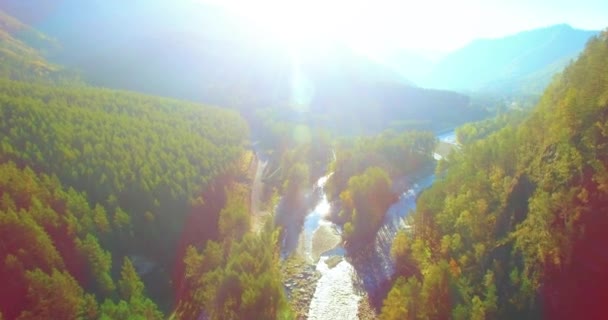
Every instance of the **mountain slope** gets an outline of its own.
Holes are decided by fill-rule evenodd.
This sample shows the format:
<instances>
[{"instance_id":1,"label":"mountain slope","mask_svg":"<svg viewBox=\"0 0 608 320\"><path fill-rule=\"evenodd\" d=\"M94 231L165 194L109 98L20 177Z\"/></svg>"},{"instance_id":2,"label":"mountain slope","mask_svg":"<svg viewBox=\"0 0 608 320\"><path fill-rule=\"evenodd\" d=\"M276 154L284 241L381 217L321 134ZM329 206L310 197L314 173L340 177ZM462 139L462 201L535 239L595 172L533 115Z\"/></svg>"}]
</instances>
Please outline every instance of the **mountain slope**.
<instances>
[{"instance_id":1,"label":"mountain slope","mask_svg":"<svg viewBox=\"0 0 608 320\"><path fill-rule=\"evenodd\" d=\"M0 162L13 161L21 167L29 166L35 170L53 176L72 192L86 192L86 201L79 201L75 213L86 229L79 229L86 235L87 230L97 236L108 253L108 259L134 255L133 263L141 271L141 259L151 274L143 278L152 297L166 312L171 302L170 271L174 264L181 259L178 247L182 234L190 227L196 227L198 239L211 238L215 233L217 218L212 210L201 213L202 225L186 222L196 204L202 202L202 191L210 188L219 177L234 174L236 165L244 151L242 144L248 137L248 128L243 119L234 111L138 94L87 87L66 87L36 84L0 79ZM91 281L89 277L80 277L81 284L84 288ZM85 207L96 208L91 215L83 216ZM220 197L212 199L214 204L222 206ZM2 288L0 295L11 295ZM2 233L1 244L7 241ZM67 226L78 229L77 224ZM31 268L39 267L35 262ZM100 294L94 287L92 292ZM28 308L20 304L18 308ZM72 219L64 216L60 219Z\"/></svg>"},{"instance_id":2,"label":"mountain slope","mask_svg":"<svg viewBox=\"0 0 608 320\"><path fill-rule=\"evenodd\" d=\"M92 84L200 101L209 104L239 108L246 113L259 108L276 107L293 109L304 117L311 115L325 118L330 126L340 132L349 130L353 122L368 124L375 131L390 125L394 121L406 120L426 129L442 129L484 116L483 112L469 108L469 102L466 97L447 91L424 90L404 83L399 75L343 46L331 45L320 48L301 48L295 52L279 40L245 23L237 16L223 9L201 4L166 5L166 1L141 2L96 1L92 2L68 1L69 5L57 6L37 27L59 40L66 49L56 57L62 63L81 70L85 78ZM445 114L442 125L432 126L428 114ZM26 16L27 5L10 7L17 16ZM343 124L346 112L352 121ZM388 90L391 98L383 97ZM95 39L95 45L91 46L91 39Z\"/></svg>"},{"instance_id":3,"label":"mountain slope","mask_svg":"<svg viewBox=\"0 0 608 320\"><path fill-rule=\"evenodd\" d=\"M525 89L528 84L535 84L537 94L548 84L553 74L567 65L570 60L576 58L590 37L598 32L575 29L568 25L562 24L524 32L498 39L483 39L474 41L470 44L446 56L435 68L424 83L433 87L464 91L495 91L501 93L516 93Z\"/></svg>"},{"instance_id":4,"label":"mountain slope","mask_svg":"<svg viewBox=\"0 0 608 320\"><path fill-rule=\"evenodd\" d=\"M28 167L22 169L11 162L0 164L0 189L2 193L0 204L0 254L4 261L0 266L0 278L4 281L0 291L0 318L7 319L48 319L57 317L65 319L136 318L145 315L147 319L163 319L157 307L144 293L144 286L129 259L125 258L120 279L112 274L112 256L99 242L104 238L99 228L110 228L107 220L99 219L107 214L100 206L89 206L85 195L63 187L56 177L36 173ZM140 288L129 292L129 296L121 295L119 299L111 294L118 290L123 292L132 288ZM95 294L100 301L98 306Z\"/></svg>"},{"instance_id":5,"label":"mountain slope","mask_svg":"<svg viewBox=\"0 0 608 320\"><path fill-rule=\"evenodd\" d=\"M27 64L10 63L11 69L29 76L0 80L0 277L5 283L0 288L0 319L159 319L179 301L181 318L190 319L202 316L201 307L216 320L235 316L234 302L242 306L240 317L267 319L280 315L288 319L290 313L278 275L278 237L270 224L258 234L246 234L250 225L247 169L252 165L253 153L244 149L249 130L243 118L235 111L140 94L85 86L64 85L50 73L32 73ZM7 16L4 26L13 41L35 59L43 60L45 48L18 39L26 34L43 35ZM198 261L208 267L209 257L203 246L215 248L214 255L222 258L212 272L214 282L209 280ZM207 295L212 286L229 294ZM255 270L246 266L253 259L259 262ZM224 306L219 296L225 296Z\"/></svg>"},{"instance_id":6,"label":"mountain slope","mask_svg":"<svg viewBox=\"0 0 608 320\"><path fill-rule=\"evenodd\" d=\"M403 272L384 302L382 319L444 319L450 317L457 319L536 319L540 317L551 319L600 318L607 313L608 257L602 249L608 240L605 230L608 224L608 33L604 32L589 42L584 52L546 90L538 106L521 125L511 124L485 139L466 144L443 165L448 173L420 196L413 219L414 231L411 237L403 232L395 242L393 253Z\"/></svg>"},{"instance_id":7,"label":"mountain slope","mask_svg":"<svg viewBox=\"0 0 608 320\"><path fill-rule=\"evenodd\" d=\"M62 67L47 60L46 55L59 50L58 43L0 10L0 77L18 80L54 82L63 81L76 81L75 75L68 72Z\"/></svg>"}]
</instances>

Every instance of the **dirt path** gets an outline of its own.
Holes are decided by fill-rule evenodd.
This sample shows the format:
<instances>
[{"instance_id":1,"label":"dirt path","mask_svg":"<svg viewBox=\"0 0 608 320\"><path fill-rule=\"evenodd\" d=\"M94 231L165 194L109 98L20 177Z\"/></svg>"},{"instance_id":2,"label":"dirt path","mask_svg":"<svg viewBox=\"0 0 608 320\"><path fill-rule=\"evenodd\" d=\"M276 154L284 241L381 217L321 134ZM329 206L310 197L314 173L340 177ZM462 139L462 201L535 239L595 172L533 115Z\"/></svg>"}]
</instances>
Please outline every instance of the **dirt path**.
<instances>
[{"instance_id":1,"label":"dirt path","mask_svg":"<svg viewBox=\"0 0 608 320\"><path fill-rule=\"evenodd\" d=\"M261 160L256 156L255 160L256 165L256 169L251 189L251 204L252 226L252 230L255 232L259 232L263 226L266 218L268 216L269 212L262 210L261 206L262 202L261 198L262 196L264 184L262 180L264 171L267 165L267 161Z\"/></svg>"}]
</instances>

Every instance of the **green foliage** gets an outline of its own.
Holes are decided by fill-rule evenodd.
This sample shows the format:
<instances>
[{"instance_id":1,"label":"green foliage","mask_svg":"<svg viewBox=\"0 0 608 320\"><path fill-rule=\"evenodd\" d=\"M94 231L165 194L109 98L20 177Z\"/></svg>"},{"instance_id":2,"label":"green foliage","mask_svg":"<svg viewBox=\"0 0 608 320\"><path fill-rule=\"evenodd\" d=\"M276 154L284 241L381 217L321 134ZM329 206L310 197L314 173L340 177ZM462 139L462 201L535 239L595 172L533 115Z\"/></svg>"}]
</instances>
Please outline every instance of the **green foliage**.
<instances>
[{"instance_id":1,"label":"green foliage","mask_svg":"<svg viewBox=\"0 0 608 320\"><path fill-rule=\"evenodd\" d=\"M121 271L121 279L118 284L120 293L122 298L127 301L139 297L143 294L143 290L144 286L137 274L134 267L129 258L125 257L124 260Z\"/></svg>"},{"instance_id":2,"label":"green foliage","mask_svg":"<svg viewBox=\"0 0 608 320\"><path fill-rule=\"evenodd\" d=\"M367 240L374 236L381 224L386 211L395 198L390 189L392 184L390 179L385 171L378 167L370 167L363 174L350 178L347 189L341 193L340 197L342 204L342 211L340 215L346 220L348 227L345 226L343 237L348 241L359 240Z\"/></svg>"},{"instance_id":3,"label":"green foliage","mask_svg":"<svg viewBox=\"0 0 608 320\"><path fill-rule=\"evenodd\" d=\"M333 173L328 182L326 189L330 198L337 198L346 187L350 178L361 173L369 167L376 166L383 168L392 177L401 176L421 170L424 166L431 164L436 143L434 135L430 132L407 131L399 134L388 131L378 135L369 137L360 137L353 140L346 140L337 148L336 159L331 166Z\"/></svg>"},{"instance_id":4,"label":"green foliage","mask_svg":"<svg viewBox=\"0 0 608 320\"><path fill-rule=\"evenodd\" d=\"M278 232L271 233L263 232L258 235L248 233L240 240L233 241L223 253L219 244L210 241L203 252L199 253L193 246L189 248L185 257L186 269L186 280L190 288L191 301L181 301L176 312L179 318L187 319L199 316L200 309L191 306L201 306L207 316L211 319L283 319L290 318L290 312L285 298L278 268Z\"/></svg>"},{"instance_id":5,"label":"green foliage","mask_svg":"<svg viewBox=\"0 0 608 320\"><path fill-rule=\"evenodd\" d=\"M218 225L220 237L224 239L239 239L250 229L250 225L247 192L244 188L240 188L240 186L236 186L229 192L226 190L227 197L226 204L220 213L219 221Z\"/></svg>"},{"instance_id":6,"label":"green foliage","mask_svg":"<svg viewBox=\"0 0 608 320\"><path fill-rule=\"evenodd\" d=\"M32 319L49 319L53 318L68 319L77 319L83 317L86 302L83 296L83 290L69 273L63 272L53 269L50 275L39 269L26 272L25 277L27 282L28 290L27 296L28 304L27 309L17 318L21 320Z\"/></svg>"},{"instance_id":7,"label":"green foliage","mask_svg":"<svg viewBox=\"0 0 608 320\"><path fill-rule=\"evenodd\" d=\"M180 296L174 316L179 319L191 319L203 316L212 319L291 319L291 312L286 300L282 284L280 280L278 232L273 225L269 224L259 233L249 232L251 222L248 207L248 190L239 184L229 184L223 187L227 202L220 213L218 228L220 232L217 241L207 240L202 251L191 245L186 248L184 258L184 282L181 286L183 290Z\"/></svg>"},{"instance_id":8,"label":"green foliage","mask_svg":"<svg viewBox=\"0 0 608 320\"><path fill-rule=\"evenodd\" d=\"M114 282L111 276L112 257L110 253L102 248L96 236L100 231L92 222L95 212L103 212L100 206L93 208L88 204L85 196L70 189L66 191L57 179L43 174L36 174L29 168L20 169L12 162L0 164L0 189L2 193L0 200L0 252L0 277L6 280L0 288L0 308L7 318L32 319L58 318L65 319L96 319L99 315L97 303L94 295L85 292L83 288L91 289L96 294L109 296L114 290ZM148 306L156 307L149 299ZM93 288L88 288L90 282L94 283ZM132 314L137 315L139 311L144 311L138 309Z\"/></svg>"},{"instance_id":9,"label":"green foliage","mask_svg":"<svg viewBox=\"0 0 608 320\"><path fill-rule=\"evenodd\" d=\"M446 175L420 196L413 219L414 230L409 251L399 235L393 249L399 264L405 262L420 272L408 279L420 279L422 286L420 296L413 298L421 313L409 318L444 319L450 315L455 319L531 318L540 317L540 309L547 318L564 318L593 317L604 310L602 294L594 289L605 286L606 259L593 248L606 240L604 227L608 221L604 211L608 203L608 155L608 59L608 35L604 33L589 42L586 51L550 85L536 109L518 126L508 125L483 139L468 131L477 128L486 131L495 125L499 126L502 120L480 126L474 125L460 131L467 143L448 160ZM403 311L393 293L387 299L381 316L388 318ZM391 292L401 290L403 282L396 282ZM409 297L401 300L409 303Z\"/></svg>"},{"instance_id":10,"label":"green foliage","mask_svg":"<svg viewBox=\"0 0 608 320\"><path fill-rule=\"evenodd\" d=\"M338 145L334 161L330 165L329 171L333 172L326 185L325 190L330 200L339 198L341 209L336 222L342 223L344 227L343 238L353 245L364 244L373 237L382 223L386 209L397 199L391 190L392 184L390 177L398 177L419 171L433 163L433 153L436 143L436 139L432 133L415 131L399 133L387 131L375 136L344 140Z\"/></svg>"},{"instance_id":11,"label":"green foliage","mask_svg":"<svg viewBox=\"0 0 608 320\"><path fill-rule=\"evenodd\" d=\"M411 275L412 262L409 260L411 256L412 248L411 239L409 234L403 231L399 231L395 237L391 249L391 256L394 262L397 269L396 274L404 276L407 275Z\"/></svg>"},{"instance_id":12,"label":"green foliage","mask_svg":"<svg viewBox=\"0 0 608 320\"><path fill-rule=\"evenodd\" d=\"M121 279L117 282L122 300L117 303L110 300L105 300L101 307L101 319L122 319L126 320L131 319L163 319L163 315L154 303L144 295L144 285L137 274L129 258L125 257L123 263L121 271Z\"/></svg>"},{"instance_id":13,"label":"green foliage","mask_svg":"<svg viewBox=\"0 0 608 320\"><path fill-rule=\"evenodd\" d=\"M468 123L456 129L456 133L457 139L460 144L469 144L477 140L484 138L493 133L509 125L515 127L523 121L529 113L529 110L525 110L513 109L506 113L502 113L494 118L484 120L472 123Z\"/></svg>"},{"instance_id":14,"label":"green foliage","mask_svg":"<svg viewBox=\"0 0 608 320\"><path fill-rule=\"evenodd\" d=\"M115 91L85 88L74 89L50 87L2 80L0 86L2 92L0 96L1 126L5 134L2 141L2 153L6 156L32 163L58 175L61 180L72 186L88 191L89 196L97 202L113 207L117 203L128 212L159 209L154 200L187 199L197 193L201 187L240 155L240 145L246 137L246 127L243 121L233 112L171 100ZM126 201L123 193L128 190L140 200L135 203Z\"/></svg>"},{"instance_id":15,"label":"green foliage","mask_svg":"<svg viewBox=\"0 0 608 320\"><path fill-rule=\"evenodd\" d=\"M79 191L85 191L88 199L76 204L73 210L79 221L78 227L98 235L110 251L119 253L132 252L152 257L168 270L173 261L170 255L158 255L159 250L172 250L176 247L191 202L199 196L201 191L220 174L234 171L234 164L243 152L243 143L247 136L247 125L236 112L178 101L104 89L55 87L4 80L0 81L0 157L34 167L43 172L56 175L63 184ZM91 212L88 203L98 204ZM82 236L83 231L76 229L77 233Z\"/></svg>"},{"instance_id":16,"label":"green foliage","mask_svg":"<svg viewBox=\"0 0 608 320\"><path fill-rule=\"evenodd\" d=\"M124 229L129 227L131 223L131 220L129 215L124 211L120 208L116 208L116 210L114 214L113 221L114 227L118 229Z\"/></svg>"},{"instance_id":17,"label":"green foliage","mask_svg":"<svg viewBox=\"0 0 608 320\"><path fill-rule=\"evenodd\" d=\"M421 287L419 282L413 277L407 279L400 277L396 281L385 300L382 308L382 312L380 316L380 320L394 320L415 319L419 317L420 308L415 305L416 300L420 299Z\"/></svg>"},{"instance_id":18,"label":"green foliage","mask_svg":"<svg viewBox=\"0 0 608 320\"><path fill-rule=\"evenodd\" d=\"M128 302L121 300L117 303L110 300L105 300L101 307L101 314L99 319L108 320L112 320L116 319L121 320L129 320L133 319L140 320L159 320L164 319L163 315L157 309L156 305L150 299L135 299Z\"/></svg>"},{"instance_id":19,"label":"green foliage","mask_svg":"<svg viewBox=\"0 0 608 320\"><path fill-rule=\"evenodd\" d=\"M310 183L310 173L309 166L302 162L298 162L289 168L289 172L285 181L283 189L285 194L289 197L293 197L301 193L305 188L309 187Z\"/></svg>"},{"instance_id":20,"label":"green foliage","mask_svg":"<svg viewBox=\"0 0 608 320\"><path fill-rule=\"evenodd\" d=\"M110 274L112 263L111 255L110 252L104 251L99 244L97 238L88 233L84 240L76 239L76 246L83 256L85 256L89 264L93 277L95 280L100 292L107 294L111 293L116 288Z\"/></svg>"}]
</instances>

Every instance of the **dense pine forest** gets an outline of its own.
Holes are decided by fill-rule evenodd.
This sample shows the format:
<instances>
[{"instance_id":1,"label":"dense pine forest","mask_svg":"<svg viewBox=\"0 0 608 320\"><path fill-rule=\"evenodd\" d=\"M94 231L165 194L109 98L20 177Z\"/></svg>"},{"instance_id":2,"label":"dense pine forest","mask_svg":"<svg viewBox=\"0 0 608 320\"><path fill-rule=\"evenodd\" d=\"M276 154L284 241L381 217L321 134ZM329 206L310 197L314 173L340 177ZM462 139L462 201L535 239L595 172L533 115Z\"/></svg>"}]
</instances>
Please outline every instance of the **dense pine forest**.
<instances>
[{"instance_id":1,"label":"dense pine forest","mask_svg":"<svg viewBox=\"0 0 608 320\"><path fill-rule=\"evenodd\" d=\"M293 84L265 82L263 65L247 71L247 81L241 82L239 67L221 71L223 64L197 79L190 72L181 84L174 75L188 68L176 68L168 78L148 79L135 72L128 76L140 82L122 88L146 88L148 94L94 86L96 76L112 83L113 72L83 75L75 66L57 62L69 56L58 41L2 12L0 7L0 281L0 319L396 319L598 319L606 313L602 305L608 296L608 256L604 252L608 219L608 31L595 33L580 56L555 77L533 109L504 103L479 107L464 93L416 87L394 78L394 74L354 55L332 52L329 61L347 57L348 61L326 67L314 59L303 64L318 82L316 100L284 102ZM159 96L172 90L148 90L147 81L186 87L192 95ZM249 58L244 50L221 62L227 65ZM439 137L447 128L458 142L443 142ZM142 60L134 70L156 70ZM227 83L212 83L218 73ZM199 101L206 101L227 103L218 107ZM103 60L90 69L104 70Z\"/></svg>"},{"instance_id":2,"label":"dense pine forest","mask_svg":"<svg viewBox=\"0 0 608 320\"><path fill-rule=\"evenodd\" d=\"M36 319L61 317L65 319L88 318L124 318L141 317L151 319L163 319L155 304L144 295L144 287L129 258L125 257L119 275L112 276L112 255L100 245L100 239L113 227L117 233L129 228L130 216L119 210L110 223L103 207L89 205L85 195L70 188L64 188L56 177L36 173L28 167L20 168L14 163L9 161L0 166L2 193L0 227L2 231L2 248L3 262L0 273L5 281L0 293L2 311L5 318ZM89 292L98 292L99 304L94 293Z\"/></svg>"},{"instance_id":3,"label":"dense pine forest","mask_svg":"<svg viewBox=\"0 0 608 320\"><path fill-rule=\"evenodd\" d=\"M246 175L242 168L247 154L244 148L247 136L246 123L234 112L176 101L102 89L57 87L2 80L2 173L3 180L2 221L3 276L14 275L2 291L2 311L7 318L45 318L59 315L66 319L83 317L119 319L144 318L163 318L155 304L145 296L143 286L128 255L144 255L160 264L157 268L172 269L184 258L176 248L188 239L180 239L183 228L201 232L197 240L213 239L224 241L223 246L207 243L206 248L214 248L217 258L234 256L244 260L243 250L257 257L250 250L263 250L268 257L267 261L254 269L243 265L226 275L232 277L255 270L261 275L272 271L277 265L272 243L272 229L264 236L248 235L238 247L237 243L249 230L248 203L243 203L245 196L232 181ZM273 304L263 311L256 299L272 292L279 298L270 300L276 303L282 298L277 279L269 275L258 296L248 293L250 307L265 313L276 311ZM186 280L193 279L187 294L199 299L196 289L200 285L192 270L201 273L203 269L193 264L198 258L194 246L186 251ZM170 275L167 271L154 275L156 283L168 282L160 289L169 291L161 297L171 296ZM48 301L54 290L63 290L62 285L69 289L68 293ZM242 290L254 288L254 280L249 277ZM218 286L233 278L215 279ZM198 217L204 218L198 224L186 226ZM228 261L221 265L209 266L210 271L227 265ZM220 308L215 318L223 318ZM216 202L217 209L205 202ZM39 176L34 171L45 172Z\"/></svg>"}]
</instances>

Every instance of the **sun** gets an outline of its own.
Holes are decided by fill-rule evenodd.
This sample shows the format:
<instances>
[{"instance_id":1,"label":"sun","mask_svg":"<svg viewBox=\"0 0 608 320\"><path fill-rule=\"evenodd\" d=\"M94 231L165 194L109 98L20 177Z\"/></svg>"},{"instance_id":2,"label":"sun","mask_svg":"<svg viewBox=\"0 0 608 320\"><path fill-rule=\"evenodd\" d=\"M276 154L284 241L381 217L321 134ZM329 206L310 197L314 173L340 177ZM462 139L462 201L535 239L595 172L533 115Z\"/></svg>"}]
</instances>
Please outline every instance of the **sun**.
<instances>
[{"instance_id":1,"label":"sun","mask_svg":"<svg viewBox=\"0 0 608 320\"><path fill-rule=\"evenodd\" d=\"M364 14L367 10L370 3L344 0L310 0L306 1L284 0L234 1L227 0L216 3L239 15L244 23L258 29L266 36L272 37L292 49L301 50L308 50L321 49L329 45L340 42L347 43L354 41L361 42L369 35L370 26L375 25L374 21L369 21L369 17L363 19Z\"/></svg>"}]
</instances>

